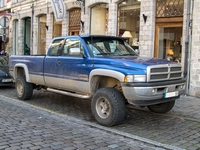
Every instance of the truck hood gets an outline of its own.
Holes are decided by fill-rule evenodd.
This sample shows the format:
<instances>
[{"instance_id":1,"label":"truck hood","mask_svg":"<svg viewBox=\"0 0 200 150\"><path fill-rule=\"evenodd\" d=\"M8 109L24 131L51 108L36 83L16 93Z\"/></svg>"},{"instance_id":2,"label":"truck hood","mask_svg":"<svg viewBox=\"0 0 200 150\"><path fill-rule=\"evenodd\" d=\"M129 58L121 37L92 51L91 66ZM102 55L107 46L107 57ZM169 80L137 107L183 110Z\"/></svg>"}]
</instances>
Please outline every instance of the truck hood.
<instances>
[{"instance_id":1,"label":"truck hood","mask_svg":"<svg viewBox=\"0 0 200 150\"><path fill-rule=\"evenodd\" d=\"M125 69L137 71L137 72L143 70L145 73L148 66L165 64L173 64L176 62L172 62L164 59L154 58L141 57L135 56L123 56L125 57L119 56L112 57L108 56L103 56L105 57L95 57L94 60L94 64L97 68L98 66L100 67L109 69L110 67L115 68Z\"/></svg>"}]
</instances>

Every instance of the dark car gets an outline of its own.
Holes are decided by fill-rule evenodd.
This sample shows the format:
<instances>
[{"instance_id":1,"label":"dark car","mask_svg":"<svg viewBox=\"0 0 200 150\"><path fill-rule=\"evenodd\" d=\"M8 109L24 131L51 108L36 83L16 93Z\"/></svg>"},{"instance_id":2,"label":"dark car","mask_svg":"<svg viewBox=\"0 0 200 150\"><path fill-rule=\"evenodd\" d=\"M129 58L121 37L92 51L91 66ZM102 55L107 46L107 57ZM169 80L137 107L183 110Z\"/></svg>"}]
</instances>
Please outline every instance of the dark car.
<instances>
[{"instance_id":1,"label":"dark car","mask_svg":"<svg viewBox=\"0 0 200 150\"><path fill-rule=\"evenodd\" d=\"M9 66L8 67L9 57L7 56L0 56L0 86L12 86L14 85L13 80L13 79L9 74L8 68Z\"/></svg>"}]
</instances>

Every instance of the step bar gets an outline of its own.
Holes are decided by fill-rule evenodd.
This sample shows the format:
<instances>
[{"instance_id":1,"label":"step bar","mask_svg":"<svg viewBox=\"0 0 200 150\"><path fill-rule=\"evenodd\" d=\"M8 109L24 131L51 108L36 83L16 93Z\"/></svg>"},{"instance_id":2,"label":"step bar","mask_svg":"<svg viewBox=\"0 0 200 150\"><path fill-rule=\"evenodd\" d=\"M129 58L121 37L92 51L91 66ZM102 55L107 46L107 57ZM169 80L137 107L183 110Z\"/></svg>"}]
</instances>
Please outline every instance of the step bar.
<instances>
[{"instance_id":1,"label":"step bar","mask_svg":"<svg viewBox=\"0 0 200 150\"><path fill-rule=\"evenodd\" d=\"M51 88L47 88L47 92L48 91L61 94L74 97L85 99L87 99L91 98L91 95L86 95L74 93L60 90Z\"/></svg>"}]
</instances>

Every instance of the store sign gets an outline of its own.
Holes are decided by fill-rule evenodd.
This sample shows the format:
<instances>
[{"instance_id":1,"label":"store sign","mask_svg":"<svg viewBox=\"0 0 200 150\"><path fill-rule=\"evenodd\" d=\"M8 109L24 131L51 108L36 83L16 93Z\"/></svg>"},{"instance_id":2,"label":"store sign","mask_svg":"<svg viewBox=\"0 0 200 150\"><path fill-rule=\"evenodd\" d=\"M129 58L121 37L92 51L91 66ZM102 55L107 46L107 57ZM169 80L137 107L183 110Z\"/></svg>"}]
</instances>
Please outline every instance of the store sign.
<instances>
[{"instance_id":1,"label":"store sign","mask_svg":"<svg viewBox=\"0 0 200 150\"><path fill-rule=\"evenodd\" d=\"M51 0L51 4L53 9L54 15L57 22L59 21L63 21L65 14L66 10L65 5L63 1L64 0Z\"/></svg>"}]
</instances>

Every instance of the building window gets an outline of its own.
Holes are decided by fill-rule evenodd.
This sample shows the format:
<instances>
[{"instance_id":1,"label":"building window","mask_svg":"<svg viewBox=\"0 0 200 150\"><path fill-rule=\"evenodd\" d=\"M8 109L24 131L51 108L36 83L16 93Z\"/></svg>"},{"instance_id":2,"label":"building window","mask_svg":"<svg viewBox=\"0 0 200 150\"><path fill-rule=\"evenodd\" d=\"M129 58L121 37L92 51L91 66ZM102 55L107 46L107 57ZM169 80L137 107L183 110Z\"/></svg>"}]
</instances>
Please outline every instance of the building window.
<instances>
[{"instance_id":1,"label":"building window","mask_svg":"<svg viewBox=\"0 0 200 150\"><path fill-rule=\"evenodd\" d=\"M70 9L69 16L69 35L78 35L80 31L81 17L81 10L80 8L76 8L71 10Z\"/></svg>"},{"instance_id":2,"label":"building window","mask_svg":"<svg viewBox=\"0 0 200 150\"><path fill-rule=\"evenodd\" d=\"M53 38L56 37L63 35L62 34L62 22L61 21L57 22L55 19L55 18L54 16L53 23Z\"/></svg>"},{"instance_id":3,"label":"building window","mask_svg":"<svg viewBox=\"0 0 200 150\"><path fill-rule=\"evenodd\" d=\"M42 15L37 19L39 19L38 22L38 49L37 54L46 54L46 15Z\"/></svg>"},{"instance_id":4,"label":"building window","mask_svg":"<svg viewBox=\"0 0 200 150\"><path fill-rule=\"evenodd\" d=\"M138 48L139 38L140 16L140 4L141 2L137 0L135 1L131 0L127 0L122 2L117 6L119 7L118 12L118 36L122 36L125 32L125 31L129 31L131 35L131 37L129 36L128 42L130 45Z\"/></svg>"},{"instance_id":5,"label":"building window","mask_svg":"<svg viewBox=\"0 0 200 150\"><path fill-rule=\"evenodd\" d=\"M108 13L109 9L108 8L108 4L99 4L95 6L91 9L91 34L96 34L107 35L108 33Z\"/></svg>"},{"instance_id":6,"label":"building window","mask_svg":"<svg viewBox=\"0 0 200 150\"><path fill-rule=\"evenodd\" d=\"M182 0L157 0L156 3L156 17L174 17L183 16L183 5L184 1Z\"/></svg>"},{"instance_id":7,"label":"building window","mask_svg":"<svg viewBox=\"0 0 200 150\"><path fill-rule=\"evenodd\" d=\"M156 18L155 47L154 56L160 58L161 58L180 63L181 62L182 50L182 40L183 20L183 12L184 4L183 0L157 0L156 3Z\"/></svg>"}]
</instances>

